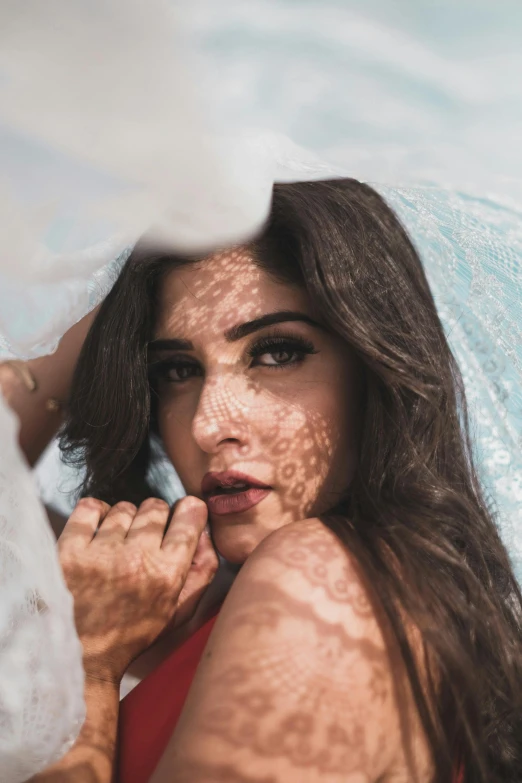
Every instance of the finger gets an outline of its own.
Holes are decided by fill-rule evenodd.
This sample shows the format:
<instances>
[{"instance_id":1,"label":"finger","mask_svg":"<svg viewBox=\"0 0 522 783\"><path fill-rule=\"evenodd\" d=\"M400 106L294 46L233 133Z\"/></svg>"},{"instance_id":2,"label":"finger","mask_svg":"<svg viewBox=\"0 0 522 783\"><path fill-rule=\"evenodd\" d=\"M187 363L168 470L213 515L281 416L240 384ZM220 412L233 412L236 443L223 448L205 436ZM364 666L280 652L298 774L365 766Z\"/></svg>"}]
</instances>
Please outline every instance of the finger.
<instances>
[{"instance_id":1,"label":"finger","mask_svg":"<svg viewBox=\"0 0 522 783\"><path fill-rule=\"evenodd\" d=\"M188 565L192 562L196 552L199 540L207 522L208 512L206 504L201 500L192 496L186 496L179 500L174 507L172 517L162 543L162 549L169 551L183 547L183 555L190 558Z\"/></svg>"},{"instance_id":2,"label":"finger","mask_svg":"<svg viewBox=\"0 0 522 783\"><path fill-rule=\"evenodd\" d=\"M170 524L162 543L161 551L165 558L168 566L176 576L176 580L181 590L184 584L193 561L201 534L205 526L208 513L206 505L200 500L194 497L189 496L178 501L174 510Z\"/></svg>"},{"instance_id":3,"label":"finger","mask_svg":"<svg viewBox=\"0 0 522 783\"><path fill-rule=\"evenodd\" d=\"M178 600L175 624L180 625L192 618L196 611L203 595L215 576L218 568L219 563L217 555L212 544L208 530L205 528L199 539L194 557Z\"/></svg>"},{"instance_id":4,"label":"finger","mask_svg":"<svg viewBox=\"0 0 522 783\"><path fill-rule=\"evenodd\" d=\"M169 505L163 500L156 498L149 498L144 501L140 505L129 529L126 540L130 542L139 541L140 546L149 547L158 549L160 547L171 512Z\"/></svg>"},{"instance_id":5,"label":"finger","mask_svg":"<svg viewBox=\"0 0 522 783\"><path fill-rule=\"evenodd\" d=\"M109 543L115 541L122 541L126 536L137 513L137 508L133 503L122 501L112 506L104 518L100 527L96 535L96 541L100 543Z\"/></svg>"},{"instance_id":6,"label":"finger","mask_svg":"<svg viewBox=\"0 0 522 783\"><path fill-rule=\"evenodd\" d=\"M93 498L82 498L78 503L68 520L58 541L60 548L72 545L84 547L88 545L92 540L100 523L108 512L110 508L108 504L100 500Z\"/></svg>"},{"instance_id":7,"label":"finger","mask_svg":"<svg viewBox=\"0 0 522 783\"><path fill-rule=\"evenodd\" d=\"M217 569L219 562L217 553L212 542L210 531L208 524L206 524L200 536L194 556L192 565L202 567L211 566Z\"/></svg>"}]
</instances>

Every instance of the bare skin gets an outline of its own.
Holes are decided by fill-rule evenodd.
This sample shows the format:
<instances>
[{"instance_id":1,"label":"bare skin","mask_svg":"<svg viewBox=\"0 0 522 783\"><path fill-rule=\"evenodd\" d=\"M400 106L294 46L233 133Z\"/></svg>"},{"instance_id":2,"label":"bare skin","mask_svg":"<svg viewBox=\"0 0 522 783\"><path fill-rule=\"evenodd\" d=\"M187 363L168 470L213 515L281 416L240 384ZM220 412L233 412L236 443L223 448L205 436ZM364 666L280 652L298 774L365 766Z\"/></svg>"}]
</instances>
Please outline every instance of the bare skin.
<instances>
[{"instance_id":1,"label":"bare skin","mask_svg":"<svg viewBox=\"0 0 522 783\"><path fill-rule=\"evenodd\" d=\"M207 516L205 505L194 498L183 499L177 506L165 533L171 510L162 500L150 498L138 508L127 502L110 507L96 499L87 498L80 501L67 523L58 543L60 559L67 584L74 598L76 628L83 647L87 717L78 739L70 752L56 764L33 779L33 783L112 783L115 755L120 681L131 661L169 627L185 622L213 577L218 562L205 527Z\"/></svg>"},{"instance_id":2,"label":"bare skin","mask_svg":"<svg viewBox=\"0 0 522 783\"><path fill-rule=\"evenodd\" d=\"M243 563L265 536L288 523L319 514L335 505L348 487L355 469L358 444L359 381L356 362L343 343L320 326L297 320L284 320L231 340L229 330L276 312L296 312L314 321L312 306L302 288L278 283L254 264L247 250L237 249L171 272L164 281L155 336L157 340L185 340L194 347L190 350L156 350L156 359L167 362L159 386L159 427L164 446L188 494L202 498L201 481L208 471L238 470L273 487L268 497L250 511L226 516L210 515L214 544L229 562ZM259 355L251 356L263 341L277 340ZM277 342L284 338L290 341L288 346ZM304 351L299 343L304 340L308 347Z\"/></svg>"},{"instance_id":3,"label":"bare skin","mask_svg":"<svg viewBox=\"0 0 522 783\"><path fill-rule=\"evenodd\" d=\"M428 780L427 753L411 714L411 748L403 745L397 683L401 676L398 661L391 662L369 594L348 552L315 516L334 506L349 485L356 464L360 383L356 363L343 344L317 324L290 319L253 331L243 328L268 314L293 311L314 320L313 309L303 289L275 281L254 264L247 251L240 249L170 273L164 281L155 339L185 341L191 349L160 352L167 366L159 387L159 425L163 443L188 492L201 497L201 480L208 471L239 470L273 487L269 495L250 511L209 517L216 548L231 562L246 562L222 609L178 727L153 779L155 783L175 781L324 781L328 783L382 781ZM298 338L309 342L309 353L276 344L262 353L255 348L260 340ZM407 696L401 700L403 712L413 713Z\"/></svg>"},{"instance_id":4,"label":"bare skin","mask_svg":"<svg viewBox=\"0 0 522 783\"><path fill-rule=\"evenodd\" d=\"M267 537L251 556L235 581L216 623L179 722L151 783L231 783L396 783L430 780L430 762L399 661L388 652L377 610L357 566L336 537L316 518L289 524ZM408 719L407 731L403 735L400 717Z\"/></svg>"},{"instance_id":5,"label":"bare skin","mask_svg":"<svg viewBox=\"0 0 522 783\"><path fill-rule=\"evenodd\" d=\"M313 309L302 288L278 283L257 267L245 248L237 248L167 274L161 292L151 363L156 369L160 434L167 452L189 495L199 504L205 497L201 481L208 472L238 470L269 486L269 491L257 505L241 512L209 513L213 544L231 563L245 564L224 603L180 721L153 778L153 783L293 783L319 780L329 783L427 783L430 778L429 758L398 658L385 642L385 625L355 560L317 517L341 500L354 474L358 450L361 385L356 361L344 344L316 322ZM114 628L106 627L96 643L104 651L96 665L101 672L114 655ZM106 615L120 590L140 601L132 583L115 587L105 592ZM114 737L108 724L115 721L114 696L107 694L105 734ZM71 588L78 602L86 591L71 580ZM67 776L45 779L46 783L82 780ZM151 636L143 631L142 651L150 645ZM100 720L100 708L92 712L91 726ZM283 313L269 325L259 319ZM90 778L97 783L109 778Z\"/></svg>"}]
</instances>

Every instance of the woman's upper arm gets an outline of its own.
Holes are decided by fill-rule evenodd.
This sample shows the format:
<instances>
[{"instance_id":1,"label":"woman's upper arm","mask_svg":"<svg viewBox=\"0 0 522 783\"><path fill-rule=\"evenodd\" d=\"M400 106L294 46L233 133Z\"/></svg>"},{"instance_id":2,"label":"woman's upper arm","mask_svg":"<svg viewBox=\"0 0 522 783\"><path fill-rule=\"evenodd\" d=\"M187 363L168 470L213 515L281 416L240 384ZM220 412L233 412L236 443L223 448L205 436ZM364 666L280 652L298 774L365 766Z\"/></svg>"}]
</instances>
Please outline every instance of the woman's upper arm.
<instances>
[{"instance_id":1,"label":"woman's upper arm","mask_svg":"<svg viewBox=\"0 0 522 783\"><path fill-rule=\"evenodd\" d=\"M270 536L253 554L241 571L223 607L199 667L177 729L154 776L153 783L169 781L199 783L246 781L281 783L316 781L352 783L377 780L393 763L400 736L389 657L373 608L352 561L336 538L316 519L285 527Z\"/></svg>"}]
</instances>

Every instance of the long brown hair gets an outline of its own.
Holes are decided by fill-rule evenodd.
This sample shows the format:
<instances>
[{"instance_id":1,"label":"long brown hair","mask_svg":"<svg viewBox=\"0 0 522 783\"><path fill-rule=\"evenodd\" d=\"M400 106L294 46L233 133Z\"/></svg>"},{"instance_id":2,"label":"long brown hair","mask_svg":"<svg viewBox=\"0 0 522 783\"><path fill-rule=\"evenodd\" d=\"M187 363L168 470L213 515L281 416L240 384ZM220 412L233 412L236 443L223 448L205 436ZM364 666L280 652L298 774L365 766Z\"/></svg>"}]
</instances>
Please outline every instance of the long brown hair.
<instances>
[{"instance_id":1,"label":"long brown hair","mask_svg":"<svg viewBox=\"0 0 522 783\"><path fill-rule=\"evenodd\" d=\"M419 714L433 755L435 783L451 781L457 757L463 762L466 783L519 783L522 779L522 596L474 468L463 383L456 361L450 351L419 256L393 211L371 187L350 179L275 185L271 215L261 235L251 245L255 260L275 278L304 285L324 323L352 347L365 371L362 438L358 464L346 503L322 517L358 560L384 612L403 659ZM155 428L155 402L147 372L147 345L152 336L159 287L165 271L191 260L139 245L129 258L115 286L103 304L84 345L73 383L70 408L61 443L66 456L87 469L82 491L112 503L124 499L139 502L152 492L147 477L152 461L151 441ZM423 642L427 670L421 675L406 624L417 627Z\"/></svg>"}]
</instances>

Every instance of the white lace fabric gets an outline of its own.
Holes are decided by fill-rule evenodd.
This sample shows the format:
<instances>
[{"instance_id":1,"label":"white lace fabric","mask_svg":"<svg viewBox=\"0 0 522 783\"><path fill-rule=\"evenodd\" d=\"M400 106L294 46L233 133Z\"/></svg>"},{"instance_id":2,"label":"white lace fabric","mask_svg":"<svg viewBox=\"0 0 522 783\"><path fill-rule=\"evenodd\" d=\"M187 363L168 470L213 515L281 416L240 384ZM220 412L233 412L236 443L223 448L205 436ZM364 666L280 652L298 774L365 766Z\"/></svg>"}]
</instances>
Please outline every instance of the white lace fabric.
<instances>
[{"instance_id":1,"label":"white lace fabric","mask_svg":"<svg viewBox=\"0 0 522 783\"><path fill-rule=\"evenodd\" d=\"M84 718L83 691L83 672L81 664L81 647L75 632L72 598L66 589L58 563L55 542L37 494L34 482L16 443L17 422L0 396L0 426L2 447L0 453L0 779L6 783L21 783L63 754L74 741Z\"/></svg>"},{"instance_id":2,"label":"white lace fabric","mask_svg":"<svg viewBox=\"0 0 522 783\"><path fill-rule=\"evenodd\" d=\"M522 582L522 230L520 214L477 198L432 189L380 188L381 192L406 225L421 254L444 326L464 379L469 406L476 459L488 498L497 515L501 534L510 554L518 578Z\"/></svg>"}]
</instances>

